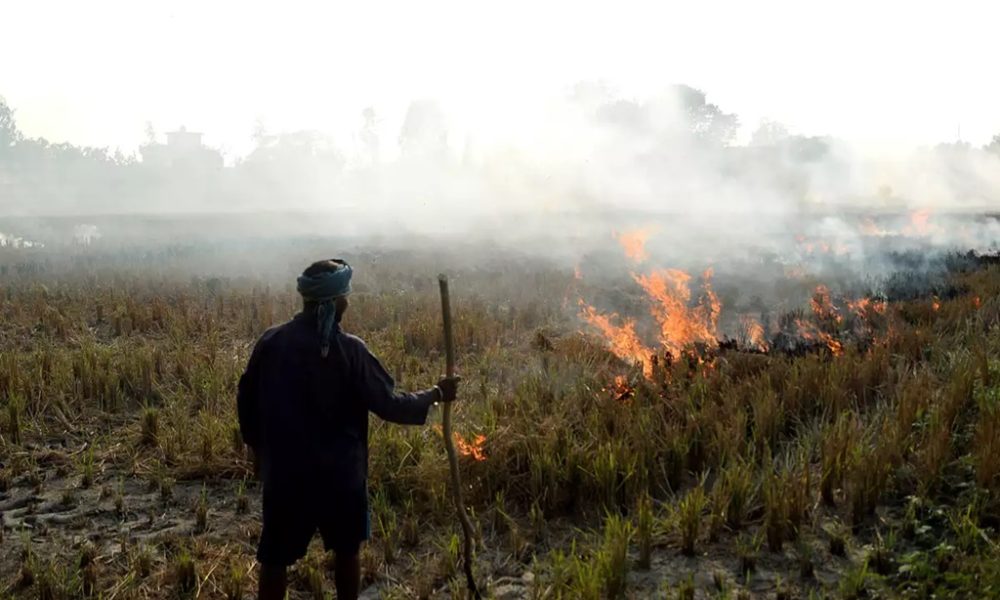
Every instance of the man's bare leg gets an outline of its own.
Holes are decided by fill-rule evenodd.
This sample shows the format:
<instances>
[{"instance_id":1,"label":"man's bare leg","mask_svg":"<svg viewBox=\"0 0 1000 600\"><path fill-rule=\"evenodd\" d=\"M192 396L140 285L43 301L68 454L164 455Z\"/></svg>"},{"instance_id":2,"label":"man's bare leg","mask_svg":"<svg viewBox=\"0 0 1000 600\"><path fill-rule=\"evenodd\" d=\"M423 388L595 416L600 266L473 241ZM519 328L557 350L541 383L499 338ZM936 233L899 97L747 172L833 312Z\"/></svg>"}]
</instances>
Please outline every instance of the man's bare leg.
<instances>
[{"instance_id":1,"label":"man's bare leg","mask_svg":"<svg viewBox=\"0 0 1000 600\"><path fill-rule=\"evenodd\" d=\"M286 589L286 566L261 565L258 589L258 600L284 600Z\"/></svg>"},{"instance_id":2,"label":"man's bare leg","mask_svg":"<svg viewBox=\"0 0 1000 600\"><path fill-rule=\"evenodd\" d=\"M359 593L361 574L359 552L348 554L340 552L335 555L335 583L338 600L357 600Z\"/></svg>"}]
</instances>

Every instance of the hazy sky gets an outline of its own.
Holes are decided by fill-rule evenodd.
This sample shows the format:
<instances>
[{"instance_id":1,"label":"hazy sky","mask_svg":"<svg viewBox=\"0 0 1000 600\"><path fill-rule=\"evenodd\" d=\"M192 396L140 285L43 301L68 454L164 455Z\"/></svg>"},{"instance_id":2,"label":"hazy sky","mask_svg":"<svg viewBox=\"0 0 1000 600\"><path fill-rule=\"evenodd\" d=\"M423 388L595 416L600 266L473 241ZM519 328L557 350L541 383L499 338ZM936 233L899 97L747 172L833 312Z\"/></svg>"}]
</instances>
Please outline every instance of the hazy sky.
<instances>
[{"instance_id":1,"label":"hazy sky","mask_svg":"<svg viewBox=\"0 0 1000 600\"><path fill-rule=\"evenodd\" d=\"M206 132L206 140L232 154L246 152L255 121L261 119L270 130L315 128L343 135L359 126L361 109L372 105L393 133L410 99L438 98L460 131L474 131L478 137L503 137L532 126L537 108L565 93L567 86L581 80L607 80L628 97L646 96L671 83L685 83L707 91L710 100L742 116L744 139L763 117L782 121L794 131L810 134L829 133L860 142L903 146L955 140L960 126L963 139L981 145L1000 130L1000 80L996 76L996 25L1000 12L993 2L848 1L824 2L793 0L648 2L394 1L313 2L77 0L7 0L0 11L0 92L16 109L20 127L31 136L132 150L142 141L147 120L161 131L182 125Z\"/></svg>"}]
</instances>

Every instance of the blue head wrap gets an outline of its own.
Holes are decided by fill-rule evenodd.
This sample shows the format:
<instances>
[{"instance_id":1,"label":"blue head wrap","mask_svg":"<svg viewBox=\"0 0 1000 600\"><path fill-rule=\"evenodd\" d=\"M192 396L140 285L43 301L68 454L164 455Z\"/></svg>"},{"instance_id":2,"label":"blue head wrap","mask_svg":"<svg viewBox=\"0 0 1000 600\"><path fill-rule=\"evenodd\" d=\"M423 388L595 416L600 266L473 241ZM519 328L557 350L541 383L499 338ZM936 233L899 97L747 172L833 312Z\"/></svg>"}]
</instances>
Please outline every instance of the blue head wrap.
<instances>
[{"instance_id":1,"label":"blue head wrap","mask_svg":"<svg viewBox=\"0 0 1000 600\"><path fill-rule=\"evenodd\" d=\"M322 272L313 276L300 276L297 281L297 290L306 302L317 304L317 320L321 341L321 354L324 358L328 355L333 328L336 321L336 311L335 302L336 298L347 295L351 292L351 286L352 268L344 261L337 259L330 260L338 265L336 270Z\"/></svg>"}]
</instances>

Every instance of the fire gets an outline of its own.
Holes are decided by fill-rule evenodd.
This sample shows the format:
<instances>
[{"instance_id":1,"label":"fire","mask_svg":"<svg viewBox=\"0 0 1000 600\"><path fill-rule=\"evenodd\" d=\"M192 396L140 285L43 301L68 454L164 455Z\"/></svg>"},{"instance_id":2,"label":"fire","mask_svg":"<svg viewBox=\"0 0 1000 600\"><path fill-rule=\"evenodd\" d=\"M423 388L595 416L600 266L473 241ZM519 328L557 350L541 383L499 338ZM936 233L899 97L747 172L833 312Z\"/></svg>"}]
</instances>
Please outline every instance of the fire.
<instances>
[{"instance_id":1,"label":"fire","mask_svg":"<svg viewBox=\"0 0 1000 600\"><path fill-rule=\"evenodd\" d=\"M803 255L813 256L821 254L843 256L850 253L850 247L842 242L836 241L831 242L823 240L814 241L810 240L803 235L799 234L794 237Z\"/></svg>"},{"instance_id":2,"label":"fire","mask_svg":"<svg viewBox=\"0 0 1000 600\"><path fill-rule=\"evenodd\" d=\"M815 288L813 296L810 301L811 308L817 320L821 322L826 321L832 321L838 323L842 322L842 317L832 302L829 289L824 285L820 285Z\"/></svg>"},{"instance_id":3,"label":"fire","mask_svg":"<svg viewBox=\"0 0 1000 600\"><path fill-rule=\"evenodd\" d=\"M633 277L646 292L651 300L651 313L659 325L661 332L661 344L674 355L679 355L683 349L697 342L713 344L717 342L717 327L721 304L710 285L712 270L707 270L703 275L703 294L696 306L690 307L691 291L689 285L691 277L688 273L676 269L657 270L647 275L633 275Z\"/></svg>"},{"instance_id":4,"label":"fire","mask_svg":"<svg viewBox=\"0 0 1000 600\"><path fill-rule=\"evenodd\" d=\"M981 301L979 296L975 296L973 299L973 303L974 307L978 309L981 305Z\"/></svg>"},{"instance_id":5,"label":"fire","mask_svg":"<svg viewBox=\"0 0 1000 600\"><path fill-rule=\"evenodd\" d=\"M904 228L904 233L919 235L928 235L930 231L929 221L930 215L930 209L922 209L913 212L910 216L910 225Z\"/></svg>"},{"instance_id":6,"label":"fire","mask_svg":"<svg viewBox=\"0 0 1000 600\"><path fill-rule=\"evenodd\" d=\"M831 335L823 331L812 322L796 319L795 323L799 334L806 340L818 342L826 345L834 356L840 356L844 352L842 343Z\"/></svg>"},{"instance_id":7,"label":"fire","mask_svg":"<svg viewBox=\"0 0 1000 600\"><path fill-rule=\"evenodd\" d=\"M749 315L740 315L740 325L743 341L748 347L752 347L766 352L770 348L766 338L766 333L764 328L758 320Z\"/></svg>"},{"instance_id":8,"label":"fire","mask_svg":"<svg viewBox=\"0 0 1000 600\"><path fill-rule=\"evenodd\" d=\"M578 281L582 280L582 272L579 265L578 265L574 267L574 279Z\"/></svg>"},{"instance_id":9,"label":"fire","mask_svg":"<svg viewBox=\"0 0 1000 600\"><path fill-rule=\"evenodd\" d=\"M808 241L804 235L799 234L795 236L796 243L803 249L806 254L811 254L814 252L815 246L812 242Z\"/></svg>"},{"instance_id":10,"label":"fire","mask_svg":"<svg viewBox=\"0 0 1000 600\"><path fill-rule=\"evenodd\" d=\"M487 459L483 448L486 440L486 435L477 435L471 443L466 440L462 435L453 430L453 440L457 451L460 455L470 457L479 463ZM434 430L441 434L443 433L441 425L434 425Z\"/></svg>"},{"instance_id":11,"label":"fire","mask_svg":"<svg viewBox=\"0 0 1000 600\"><path fill-rule=\"evenodd\" d=\"M849 322L855 333L869 335L878 322L876 315L885 315L887 308L885 300L869 298L839 299L836 305L829 287L818 285L809 301L813 315L781 324L781 335L771 340L765 327L751 315L738 315L738 336L736 340L719 340L719 327L722 305L712 286L713 270L708 268L695 283L691 274L680 269L654 269L644 273L631 273L632 278L646 294L649 304L649 312L658 329L656 342L649 345L638 335L636 319L613 313L602 313L580 298L580 318L604 337L611 353L632 364L641 363L645 378L652 378L659 360L670 370L675 360L687 360L693 372L713 368L714 352L727 349L731 343L765 352L787 350L786 341L791 339L790 349L796 349L795 338L806 341L806 350L825 346L835 357L844 354L845 347L839 336L844 333L845 315L857 315ZM645 260L643 243L647 234L642 232L634 236L617 236L632 260ZM624 399L631 393L624 376L615 378L614 388L604 388ZM824 252L839 251L822 242L819 247Z\"/></svg>"},{"instance_id":12,"label":"fire","mask_svg":"<svg viewBox=\"0 0 1000 600\"><path fill-rule=\"evenodd\" d=\"M486 456L483 447L486 440L485 435L477 435L471 443L467 442L460 434L454 431L454 440L456 449L460 455L472 457L476 462L481 462L486 460Z\"/></svg>"},{"instance_id":13,"label":"fire","mask_svg":"<svg viewBox=\"0 0 1000 600\"><path fill-rule=\"evenodd\" d=\"M676 269L655 270L647 275L633 274L633 278L646 292L651 303L650 312L660 328L660 346L674 356L680 356L684 349L698 342L714 345L717 341L717 327L722 305L710 285L712 271L708 270L703 275L702 294L695 305L691 306L690 274ZM622 318L616 314L604 315L581 300L581 317L601 333L608 342L611 350L618 357L629 362L642 364L644 376L652 377L654 350L646 346L637 336L634 319ZM614 323L620 320L621 326Z\"/></svg>"},{"instance_id":14,"label":"fire","mask_svg":"<svg viewBox=\"0 0 1000 600\"><path fill-rule=\"evenodd\" d=\"M940 309L941 305L940 300L936 297L935 296L932 300L931 306L933 311L936 312Z\"/></svg>"},{"instance_id":15,"label":"fire","mask_svg":"<svg viewBox=\"0 0 1000 600\"><path fill-rule=\"evenodd\" d=\"M651 377L653 365L651 359L654 352L643 344L639 339L635 329L635 321L631 319L623 319L621 326L616 325L611 321L620 318L616 314L604 315L597 312L595 308L586 304L581 300L581 316L584 320L597 329L609 343L611 351L618 357L631 363L642 363L645 377Z\"/></svg>"},{"instance_id":16,"label":"fire","mask_svg":"<svg viewBox=\"0 0 1000 600\"><path fill-rule=\"evenodd\" d=\"M649 257L645 247L646 243L652 232L649 228L638 228L615 236L622 247L627 257L638 263L646 261Z\"/></svg>"},{"instance_id":17,"label":"fire","mask_svg":"<svg viewBox=\"0 0 1000 600\"><path fill-rule=\"evenodd\" d=\"M877 225L872 218L866 217L862 222L860 226L861 233L866 236L873 237L883 237L889 234L888 232Z\"/></svg>"},{"instance_id":18,"label":"fire","mask_svg":"<svg viewBox=\"0 0 1000 600\"><path fill-rule=\"evenodd\" d=\"M866 318L873 314L884 314L886 309L886 302L883 300L878 300L866 297L854 301L848 300L847 303L848 309L860 317Z\"/></svg>"},{"instance_id":19,"label":"fire","mask_svg":"<svg viewBox=\"0 0 1000 600\"><path fill-rule=\"evenodd\" d=\"M876 299L868 297L864 297L854 300L846 300L846 308L854 317L851 324L852 330L859 339L867 339L878 345L878 337L876 330L886 323L881 317L885 315L887 308L887 302L882 299Z\"/></svg>"},{"instance_id":20,"label":"fire","mask_svg":"<svg viewBox=\"0 0 1000 600\"><path fill-rule=\"evenodd\" d=\"M614 380L610 387L602 388L606 392L611 392L616 400L625 404L630 404L634 389L629 384L627 379L624 375L620 375L615 375Z\"/></svg>"}]
</instances>

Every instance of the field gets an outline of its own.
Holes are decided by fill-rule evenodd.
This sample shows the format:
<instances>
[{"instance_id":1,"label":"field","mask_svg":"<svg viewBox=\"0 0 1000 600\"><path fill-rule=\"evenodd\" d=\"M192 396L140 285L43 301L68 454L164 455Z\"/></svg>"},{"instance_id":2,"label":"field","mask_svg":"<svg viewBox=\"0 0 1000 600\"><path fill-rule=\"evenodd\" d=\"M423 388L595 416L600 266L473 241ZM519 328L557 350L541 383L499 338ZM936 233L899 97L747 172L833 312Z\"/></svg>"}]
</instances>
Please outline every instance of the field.
<instances>
[{"instance_id":1,"label":"field","mask_svg":"<svg viewBox=\"0 0 1000 600\"><path fill-rule=\"evenodd\" d=\"M360 247L344 255L356 269L356 291L344 328L363 337L404 389L428 386L444 369L436 273L450 274L462 386L455 416L466 497L478 534L475 570L489 597L502 598L936 598L1000 597L1000 360L1000 271L989 257L955 256L934 273L902 273L875 295L858 282L824 281L787 269L769 291L789 300L783 310L765 310L722 273L691 278L637 267L627 256L567 266L532 257L479 251L474 258L434 249L377 251ZM311 240L220 258L225 248L0 248L0 597L71 598L251 597L256 589L255 546L259 530L260 496L235 423L235 387L253 343L264 330L298 312L293 277L311 260L328 255L331 243ZM428 427L408 428L371 421L372 540L362 554L367 598L463 598L459 531L447 488L447 466L436 411ZM315 545L292 574L292 598L331 597L329 558Z\"/></svg>"}]
</instances>

